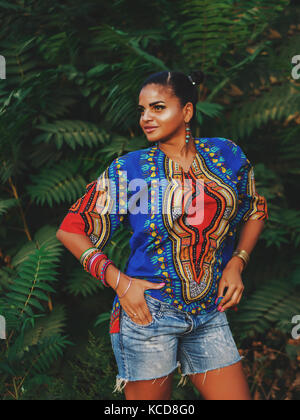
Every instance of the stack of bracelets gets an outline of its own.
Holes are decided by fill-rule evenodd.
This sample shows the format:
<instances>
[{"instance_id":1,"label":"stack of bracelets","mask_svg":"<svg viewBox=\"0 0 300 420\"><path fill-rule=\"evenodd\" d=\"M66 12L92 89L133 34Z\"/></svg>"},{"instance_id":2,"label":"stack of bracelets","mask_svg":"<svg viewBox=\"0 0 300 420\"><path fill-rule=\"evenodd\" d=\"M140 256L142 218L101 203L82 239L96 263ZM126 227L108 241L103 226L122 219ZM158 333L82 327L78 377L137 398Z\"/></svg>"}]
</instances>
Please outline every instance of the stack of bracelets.
<instances>
[{"instance_id":1,"label":"stack of bracelets","mask_svg":"<svg viewBox=\"0 0 300 420\"><path fill-rule=\"evenodd\" d=\"M106 270L110 264L113 264L113 262L107 258L107 256L97 248L90 248L82 254L80 258L80 262L83 266L84 270L91 274L92 276L101 281L101 283L106 287L110 287L105 281L105 276ZM100 264L104 259L105 261L99 274L98 275L98 271Z\"/></svg>"},{"instance_id":2,"label":"stack of bracelets","mask_svg":"<svg viewBox=\"0 0 300 420\"><path fill-rule=\"evenodd\" d=\"M106 287L111 287L105 282L105 277L106 271L109 265L113 263L106 255L97 248L90 248L82 254L80 258L80 262L83 266L84 269L94 277L99 280L100 280L102 284ZM119 270L117 281L114 290L116 291L119 284L120 279L121 271ZM125 295L132 283L132 279L130 279L128 286L123 294L118 298L122 298ZM101 269L100 273L98 273L100 264L104 259L105 261Z\"/></svg>"}]
</instances>

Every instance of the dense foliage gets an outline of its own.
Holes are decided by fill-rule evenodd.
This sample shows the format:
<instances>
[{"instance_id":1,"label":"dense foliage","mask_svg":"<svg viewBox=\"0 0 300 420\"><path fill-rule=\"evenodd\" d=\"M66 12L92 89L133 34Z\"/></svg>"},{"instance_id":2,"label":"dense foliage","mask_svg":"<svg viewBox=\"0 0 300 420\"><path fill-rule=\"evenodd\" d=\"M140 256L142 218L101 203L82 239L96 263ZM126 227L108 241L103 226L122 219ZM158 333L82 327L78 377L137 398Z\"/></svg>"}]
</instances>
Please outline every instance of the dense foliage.
<instances>
[{"instance_id":1,"label":"dense foliage","mask_svg":"<svg viewBox=\"0 0 300 420\"><path fill-rule=\"evenodd\" d=\"M237 313L228 313L235 337L243 354L249 381L256 399L294 399L299 397L300 381L298 368L300 359L299 340L291 339L292 317L300 312L299 288L300 284L300 210L298 202L299 184L300 84L292 75L292 58L300 53L300 6L290 0L247 0L241 2L232 0L155 0L107 1L10 0L0 2L0 54L6 58L6 80L0 80L0 311L7 321L7 340L0 340L0 394L2 399L103 399L124 398L112 393L116 371L108 334L108 321L113 295L112 290L104 289L82 270L79 264L56 240L55 232L70 205L83 194L85 185L96 178L116 156L148 146L138 124L137 101L140 85L149 74L166 69L185 71L202 68L207 77L199 92L195 136L226 137L240 145L254 165L257 189L268 201L269 219L243 276L246 287L245 297ZM116 234L106 251L119 268L124 269L129 254L128 241L131 233L124 229ZM173 399L201 398L189 383L184 389L174 387Z\"/></svg>"}]
</instances>

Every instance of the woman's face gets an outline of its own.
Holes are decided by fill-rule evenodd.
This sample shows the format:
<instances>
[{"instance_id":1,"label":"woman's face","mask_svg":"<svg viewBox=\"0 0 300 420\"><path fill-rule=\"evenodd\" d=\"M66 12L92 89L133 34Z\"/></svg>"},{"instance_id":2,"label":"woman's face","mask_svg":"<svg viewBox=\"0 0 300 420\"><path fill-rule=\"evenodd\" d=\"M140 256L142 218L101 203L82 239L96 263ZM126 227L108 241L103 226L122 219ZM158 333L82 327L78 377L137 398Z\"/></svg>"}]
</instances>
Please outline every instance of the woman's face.
<instances>
[{"instance_id":1,"label":"woman's face","mask_svg":"<svg viewBox=\"0 0 300 420\"><path fill-rule=\"evenodd\" d=\"M166 141L177 135L185 134L185 119L184 121L186 105L182 108L179 100L173 93L171 89L161 85L153 84L148 84L140 91L138 109L140 113L140 125L144 132L149 142Z\"/></svg>"}]
</instances>

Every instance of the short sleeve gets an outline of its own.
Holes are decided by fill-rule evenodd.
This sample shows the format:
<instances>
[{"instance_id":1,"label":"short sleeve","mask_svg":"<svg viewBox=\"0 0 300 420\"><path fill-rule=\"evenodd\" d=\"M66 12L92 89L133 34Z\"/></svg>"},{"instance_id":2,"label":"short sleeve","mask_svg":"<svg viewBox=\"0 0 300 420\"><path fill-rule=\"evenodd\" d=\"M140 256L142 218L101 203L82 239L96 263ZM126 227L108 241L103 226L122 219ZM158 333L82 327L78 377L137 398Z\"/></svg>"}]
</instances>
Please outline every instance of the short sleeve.
<instances>
[{"instance_id":1,"label":"short sleeve","mask_svg":"<svg viewBox=\"0 0 300 420\"><path fill-rule=\"evenodd\" d=\"M245 222L249 220L261 220L268 219L268 215L267 202L264 196L260 195L256 190L254 172L254 168L248 159L246 159L237 174L238 183L237 185L239 196L238 218Z\"/></svg>"},{"instance_id":2,"label":"short sleeve","mask_svg":"<svg viewBox=\"0 0 300 420\"><path fill-rule=\"evenodd\" d=\"M120 211L120 200L118 192L119 190L119 178L117 175L117 163L115 160L100 176L98 179L87 185L85 194L72 205L60 226L60 229L69 232L85 235L89 237L94 246L102 250L109 241L115 232L120 226L125 217Z\"/></svg>"}]
</instances>

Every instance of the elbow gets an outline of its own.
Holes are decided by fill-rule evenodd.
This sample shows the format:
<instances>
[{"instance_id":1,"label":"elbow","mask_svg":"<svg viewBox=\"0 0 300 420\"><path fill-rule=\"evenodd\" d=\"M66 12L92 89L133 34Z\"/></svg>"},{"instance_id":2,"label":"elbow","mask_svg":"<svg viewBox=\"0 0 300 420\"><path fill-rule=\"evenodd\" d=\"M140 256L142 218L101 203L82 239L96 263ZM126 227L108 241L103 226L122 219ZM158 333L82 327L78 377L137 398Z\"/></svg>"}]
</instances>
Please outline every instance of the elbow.
<instances>
[{"instance_id":1,"label":"elbow","mask_svg":"<svg viewBox=\"0 0 300 420\"><path fill-rule=\"evenodd\" d=\"M56 233L56 237L61 243L62 241L62 237L63 233L60 228Z\"/></svg>"}]
</instances>

